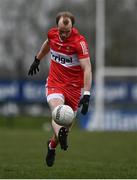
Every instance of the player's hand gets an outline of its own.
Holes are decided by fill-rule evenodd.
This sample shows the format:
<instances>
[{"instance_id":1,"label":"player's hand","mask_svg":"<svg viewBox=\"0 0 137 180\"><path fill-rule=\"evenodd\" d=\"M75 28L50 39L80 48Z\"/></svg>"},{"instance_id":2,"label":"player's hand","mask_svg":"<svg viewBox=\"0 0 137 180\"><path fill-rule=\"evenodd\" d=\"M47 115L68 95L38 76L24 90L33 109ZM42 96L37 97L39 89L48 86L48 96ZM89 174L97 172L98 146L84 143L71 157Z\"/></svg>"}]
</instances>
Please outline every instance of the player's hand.
<instances>
[{"instance_id":1,"label":"player's hand","mask_svg":"<svg viewBox=\"0 0 137 180\"><path fill-rule=\"evenodd\" d=\"M31 75L36 74L37 71L39 71L39 68L38 67L40 63L40 60L36 58L38 57L35 56L35 60L34 61L30 67L28 74L29 75L33 76Z\"/></svg>"},{"instance_id":2,"label":"player's hand","mask_svg":"<svg viewBox=\"0 0 137 180\"><path fill-rule=\"evenodd\" d=\"M90 96L91 95L83 95L83 96L79 103L78 107L81 107L82 106L81 112L84 116L88 111L89 104Z\"/></svg>"}]
</instances>

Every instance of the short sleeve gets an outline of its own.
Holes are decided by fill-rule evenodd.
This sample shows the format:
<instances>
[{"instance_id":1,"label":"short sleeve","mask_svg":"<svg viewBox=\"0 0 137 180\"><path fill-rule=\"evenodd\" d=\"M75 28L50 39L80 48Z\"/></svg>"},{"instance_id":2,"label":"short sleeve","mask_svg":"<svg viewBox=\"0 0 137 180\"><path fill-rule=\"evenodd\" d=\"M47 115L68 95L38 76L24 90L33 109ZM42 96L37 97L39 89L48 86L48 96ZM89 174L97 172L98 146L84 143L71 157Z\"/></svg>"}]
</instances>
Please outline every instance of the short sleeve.
<instances>
[{"instance_id":1,"label":"short sleeve","mask_svg":"<svg viewBox=\"0 0 137 180\"><path fill-rule=\"evenodd\" d=\"M49 30L47 34L48 39L49 43L50 41L55 35L57 31L57 28L53 28L49 29Z\"/></svg>"},{"instance_id":2,"label":"short sleeve","mask_svg":"<svg viewBox=\"0 0 137 180\"><path fill-rule=\"evenodd\" d=\"M89 52L88 45L85 39L83 38L82 38L77 42L76 47L77 54L79 59L88 58L89 56Z\"/></svg>"},{"instance_id":3,"label":"short sleeve","mask_svg":"<svg viewBox=\"0 0 137 180\"><path fill-rule=\"evenodd\" d=\"M51 37L52 33L51 35L51 30L49 30L47 34L48 40L50 42Z\"/></svg>"}]
</instances>

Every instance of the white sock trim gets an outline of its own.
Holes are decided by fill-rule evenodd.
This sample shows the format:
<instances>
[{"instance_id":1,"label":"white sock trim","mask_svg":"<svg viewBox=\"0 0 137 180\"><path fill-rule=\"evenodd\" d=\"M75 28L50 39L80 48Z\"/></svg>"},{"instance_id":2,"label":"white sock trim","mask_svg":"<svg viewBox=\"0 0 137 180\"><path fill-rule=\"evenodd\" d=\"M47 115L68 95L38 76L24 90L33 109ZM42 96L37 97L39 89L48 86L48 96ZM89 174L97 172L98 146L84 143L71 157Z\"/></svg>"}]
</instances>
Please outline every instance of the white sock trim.
<instances>
[{"instance_id":1,"label":"white sock trim","mask_svg":"<svg viewBox=\"0 0 137 180\"><path fill-rule=\"evenodd\" d=\"M84 95L90 95L90 91L84 91Z\"/></svg>"}]
</instances>

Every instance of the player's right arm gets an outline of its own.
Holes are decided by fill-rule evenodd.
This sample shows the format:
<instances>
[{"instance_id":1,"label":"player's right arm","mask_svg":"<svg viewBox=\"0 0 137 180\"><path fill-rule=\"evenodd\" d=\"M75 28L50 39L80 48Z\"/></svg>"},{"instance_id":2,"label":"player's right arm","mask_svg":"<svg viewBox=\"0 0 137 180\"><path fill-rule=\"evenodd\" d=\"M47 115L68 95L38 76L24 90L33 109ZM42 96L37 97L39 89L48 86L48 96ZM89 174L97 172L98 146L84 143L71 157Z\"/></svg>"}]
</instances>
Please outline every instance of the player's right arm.
<instances>
[{"instance_id":1,"label":"player's right arm","mask_svg":"<svg viewBox=\"0 0 137 180\"><path fill-rule=\"evenodd\" d=\"M50 48L49 43L48 38L43 44L40 49L40 50L37 54L36 56L38 60L41 60L44 56L48 54L50 50Z\"/></svg>"},{"instance_id":2,"label":"player's right arm","mask_svg":"<svg viewBox=\"0 0 137 180\"><path fill-rule=\"evenodd\" d=\"M31 66L30 67L28 74L29 75L33 76L31 75L36 74L37 71L39 71L39 67L38 67L40 63L40 62L45 55L47 55L50 50L50 48L49 43L48 38L43 44L40 49L40 50L35 57L35 58Z\"/></svg>"}]
</instances>

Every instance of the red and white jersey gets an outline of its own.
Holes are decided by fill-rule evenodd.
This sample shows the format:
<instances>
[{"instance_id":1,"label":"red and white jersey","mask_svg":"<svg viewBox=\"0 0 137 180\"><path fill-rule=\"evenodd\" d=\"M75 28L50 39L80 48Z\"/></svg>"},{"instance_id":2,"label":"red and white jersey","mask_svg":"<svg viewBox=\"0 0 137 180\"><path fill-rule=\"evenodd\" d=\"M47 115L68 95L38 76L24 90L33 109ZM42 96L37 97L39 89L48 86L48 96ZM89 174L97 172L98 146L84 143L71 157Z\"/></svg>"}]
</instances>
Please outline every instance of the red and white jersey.
<instances>
[{"instance_id":1,"label":"red and white jersey","mask_svg":"<svg viewBox=\"0 0 137 180\"><path fill-rule=\"evenodd\" d=\"M85 39L82 35L80 35L77 29L73 28L72 29L71 35L67 40L62 42L59 36L59 33L57 28L53 28L49 30L48 35L48 40L50 45L51 61L48 79L47 84L47 86L52 87L57 87L55 86L63 87L70 86L79 87L83 87L83 71L80 65L79 59L89 58L88 46L87 43Z\"/></svg>"}]
</instances>

